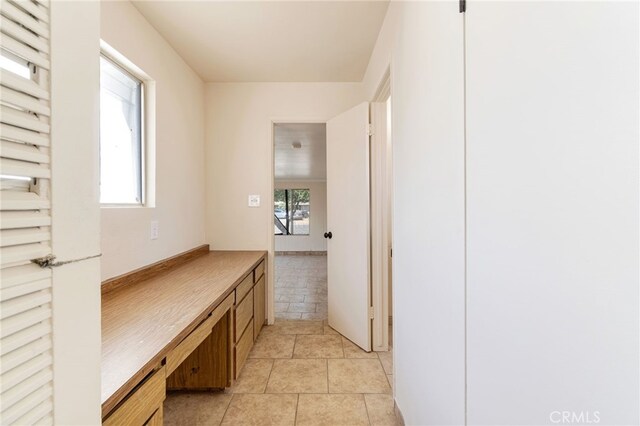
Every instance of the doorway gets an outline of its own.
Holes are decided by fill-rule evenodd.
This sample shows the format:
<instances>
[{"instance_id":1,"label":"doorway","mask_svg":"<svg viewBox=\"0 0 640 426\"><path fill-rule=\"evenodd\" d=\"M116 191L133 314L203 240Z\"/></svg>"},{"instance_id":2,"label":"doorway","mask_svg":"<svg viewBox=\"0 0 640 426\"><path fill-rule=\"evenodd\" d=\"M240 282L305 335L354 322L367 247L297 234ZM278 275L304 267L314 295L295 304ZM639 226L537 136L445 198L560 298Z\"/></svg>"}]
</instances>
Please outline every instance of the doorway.
<instances>
[{"instance_id":1,"label":"doorway","mask_svg":"<svg viewBox=\"0 0 640 426\"><path fill-rule=\"evenodd\" d=\"M275 247L274 277L275 281L274 304L274 312L276 320L326 320L328 311L327 300L327 245L324 236L326 225L327 204L326 189L326 125L322 123L274 123L274 198L273 212Z\"/></svg>"},{"instance_id":2,"label":"doorway","mask_svg":"<svg viewBox=\"0 0 640 426\"><path fill-rule=\"evenodd\" d=\"M393 337L393 274L392 261L393 247L393 157L392 134L392 103L390 79L390 69L386 70L371 104L370 114L371 120L371 158L370 162L371 176L371 283L372 305L375 313L372 326L372 346L375 351L392 351Z\"/></svg>"}]
</instances>

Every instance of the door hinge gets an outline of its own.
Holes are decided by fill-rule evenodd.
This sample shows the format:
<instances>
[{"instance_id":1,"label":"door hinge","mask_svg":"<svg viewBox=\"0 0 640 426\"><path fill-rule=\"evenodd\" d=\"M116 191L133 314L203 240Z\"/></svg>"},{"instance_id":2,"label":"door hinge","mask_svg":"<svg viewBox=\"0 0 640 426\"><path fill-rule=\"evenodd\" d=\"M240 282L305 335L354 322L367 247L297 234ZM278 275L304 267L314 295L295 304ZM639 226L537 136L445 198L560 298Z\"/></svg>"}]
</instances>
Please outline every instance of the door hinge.
<instances>
[{"instance_id":1,"label":"door hinge","mask_svg":"<svg viewBox=\"0 0 640 426\"><path fill-rule=\"evenodd\" d=\"M374 319L374 308L375 307L371 306L369 308L369 319Z\"/></svg>"},{"instance_id":2,"label":"door hinge","mask_svg":"<svg viewBox=\"0 0 640 426\"><path fill-rule=\"evenodd\" d=\"M466 0L459 0L459 12L462 13L466 12Z\"/></svg>"},{"instance_id":3,"label":"door hinge","mask_svg":"<svg viewBox=\"0 0 640 426\"><path fill-rule=\"evenodd\" d=\"M373 126L370 122L368 125L367 131L367 135L369 136L373 136L374 135L373 130Z\"/></svg>"}]
</instances>

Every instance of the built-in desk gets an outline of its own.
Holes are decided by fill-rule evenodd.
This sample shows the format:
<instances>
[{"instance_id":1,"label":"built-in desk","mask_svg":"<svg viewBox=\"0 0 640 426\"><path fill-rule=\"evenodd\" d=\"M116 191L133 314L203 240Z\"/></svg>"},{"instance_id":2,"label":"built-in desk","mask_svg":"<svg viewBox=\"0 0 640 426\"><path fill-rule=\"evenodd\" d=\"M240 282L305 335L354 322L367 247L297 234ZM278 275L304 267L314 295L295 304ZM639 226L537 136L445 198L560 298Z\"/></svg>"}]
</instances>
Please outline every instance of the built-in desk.
<instances>
[{"instance_id":1,"label":"built-in desk","mask_svg":"<svg viewBox=\"0 0 640 426\"><path fill-rule=\"evenodd\" d=\"M130 284L104 294L102 301L102 415L104 424L162 424L162 403L167 388L186 389L203 389L229 386L238 373L265 320L265 267L266 251L213 251L142 281Z\"/></svg>"}]
</instances>

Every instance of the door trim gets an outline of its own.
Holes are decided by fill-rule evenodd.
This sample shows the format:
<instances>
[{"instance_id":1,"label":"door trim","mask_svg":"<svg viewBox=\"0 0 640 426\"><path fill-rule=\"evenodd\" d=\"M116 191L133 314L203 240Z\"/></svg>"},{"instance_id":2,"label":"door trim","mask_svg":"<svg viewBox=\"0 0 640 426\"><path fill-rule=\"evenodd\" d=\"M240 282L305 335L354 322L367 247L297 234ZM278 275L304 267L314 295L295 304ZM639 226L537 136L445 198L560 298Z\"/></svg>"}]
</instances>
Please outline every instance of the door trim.
<instances>
[{"instance_id":1,"label":"door trim","mask_svg":"<svg viewBox=\"0 0 640 426\"><path fill-rule=\"evenodd\" d=\"M265 213L265 222L268 226L267 227L268 254L267 259L267 289L266 296L267 324L272 326L275 322L275 271L274 267L275 253L275 237L273 229L273 213L275 182L275 124L282 124L294 123L305 124L325 124L330 117L285 117L270 117L271 142L269 147L270 153L270 189L269 193L265 199L268 203Z\"/></svg>"}]
</instances>

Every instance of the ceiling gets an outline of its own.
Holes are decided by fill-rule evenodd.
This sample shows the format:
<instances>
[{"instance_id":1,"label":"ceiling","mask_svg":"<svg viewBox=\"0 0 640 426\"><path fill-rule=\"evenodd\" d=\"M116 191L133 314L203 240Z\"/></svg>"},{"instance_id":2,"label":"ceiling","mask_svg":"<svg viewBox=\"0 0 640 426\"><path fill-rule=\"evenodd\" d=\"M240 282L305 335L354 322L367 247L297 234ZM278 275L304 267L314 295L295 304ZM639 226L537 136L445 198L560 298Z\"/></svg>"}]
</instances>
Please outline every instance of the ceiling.
<instances>
[{"instance_id":1,"label":"ceiling","mask_svg":"<svg viewBox=\"0 0 640 426\"><path fill-rule=\"evenodd\" d=\"M137 0L133 4L197 73L206 82L361 82L388 6L388 1L201 1L185 0L175 1Z\"/></svg>"},{"instance_id":2,"label":"ceiling","mask_svg":"<svg viewBox=\"0 0 640 426\"><path fill-rule=\"evenodd\" d=\"M275 124L275 180L317 180L322 181L326 180L326 124ZM300 142L301 148L295 149L291 146L295 142Z\"/></svg>"}]
</instances>

